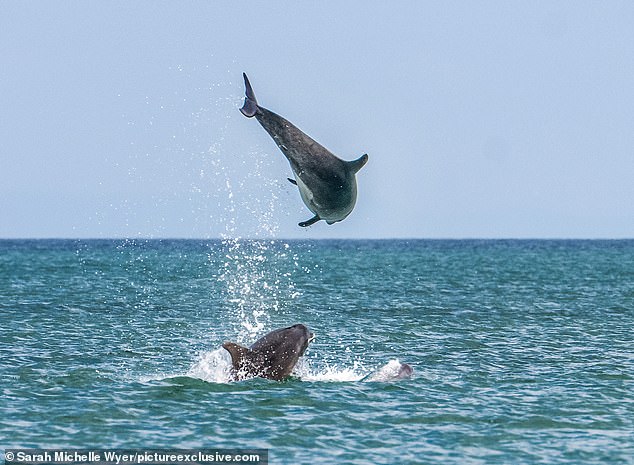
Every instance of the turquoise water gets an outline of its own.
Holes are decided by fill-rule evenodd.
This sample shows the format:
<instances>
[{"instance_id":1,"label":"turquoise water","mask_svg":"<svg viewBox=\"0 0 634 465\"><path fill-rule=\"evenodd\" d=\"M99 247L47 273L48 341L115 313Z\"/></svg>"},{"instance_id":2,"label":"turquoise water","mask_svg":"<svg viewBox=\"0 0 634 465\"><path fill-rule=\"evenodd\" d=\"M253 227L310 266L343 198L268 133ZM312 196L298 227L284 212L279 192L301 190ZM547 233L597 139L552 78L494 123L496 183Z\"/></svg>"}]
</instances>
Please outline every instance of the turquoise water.
<instances>
[{"instance_id":1,"label":"turquoise water","mask_svg":"<svg viewBox=\"0 0 634 465\"><path fill-rule=\"evenodd\" d=\"M158 448L270 448L270 464L411 464L634 463L634 241L0 241L0 378L2 394L0 409L0 448L27 447L118 448ZM292 379L281 383L258 379L227 383L227 357L219 347L226 340L249 343L270 330L301 321L317 335ZM414 378L395 382L361 382L364 376L394 359L413 365Z\"/></svg>"}]
</instances>

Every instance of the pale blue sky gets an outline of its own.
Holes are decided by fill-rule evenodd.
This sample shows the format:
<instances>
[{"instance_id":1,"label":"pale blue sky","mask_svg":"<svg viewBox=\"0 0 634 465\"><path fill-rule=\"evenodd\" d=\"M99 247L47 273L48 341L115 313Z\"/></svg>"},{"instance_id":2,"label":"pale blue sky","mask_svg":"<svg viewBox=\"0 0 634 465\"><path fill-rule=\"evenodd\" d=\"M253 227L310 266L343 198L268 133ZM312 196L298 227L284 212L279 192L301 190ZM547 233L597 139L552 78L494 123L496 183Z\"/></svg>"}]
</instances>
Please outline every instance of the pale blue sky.
<instances>
[{"instance_id":1,"label":"pale blue sky","mask_svg":"<svg viewBox=\"0 0 634 465\"><path fill-rule=\"evenodd\" d=\"M82 1L36 2L3 0L0 11L0 237L242 237L317 238L420 237L424 238L503 237L634 237L634 1L511 1L457 2L393 1L248 2L98 2ZM345 160L369 153L370 161L358 175L359 195L356 209L346 221L328 227L323 221L304 231L296 224L312 216L302 203L296 188L285 180L291 173L287 162L258 123L239 114L243 91L242 72L247 71L260 104L282 115Z\"/></svg>"}]
</instances>

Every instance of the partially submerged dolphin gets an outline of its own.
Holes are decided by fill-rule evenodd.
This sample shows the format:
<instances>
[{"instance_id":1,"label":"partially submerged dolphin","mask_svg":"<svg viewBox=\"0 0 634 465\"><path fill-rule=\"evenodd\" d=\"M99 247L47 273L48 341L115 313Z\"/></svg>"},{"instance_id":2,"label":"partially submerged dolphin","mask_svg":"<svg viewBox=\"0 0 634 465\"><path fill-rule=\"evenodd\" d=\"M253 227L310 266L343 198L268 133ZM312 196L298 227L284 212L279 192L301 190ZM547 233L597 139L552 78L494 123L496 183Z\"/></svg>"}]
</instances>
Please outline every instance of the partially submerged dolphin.
<instances>
[{"instance_id":1,"label":"partially submerged dolphin","mask_svg":"<svg viewBox=\"0 0 634 465\"><path fill-rule=\"evenodd\" d=\"M356 202L357 188L355 175L366 163L368 159L367 153L353 161L345 161L337 157L284 118L258 105L256 98L247 76L243 73L246 90L245 102L240 110L245 116L250 118L254 116L269 134L289 161L295 177L289 181L298 186L302 200L315 216L298 224L302 227L307 227L320 220L324 220L329 224L341 221L351 213Z\"/></svg>"},{"instance_id":2,"label":"partially submerged dolphin","mask_svg":"<svg viewBox=\"0 0 634 465\"><path fill-rule=\"evenodd\" d=\"M413 369L408 363L401 363L397 360L392 360L379 369L363 378L362 381L371 382L383 382L401 380L410 378L413 374Z\"/></svg>"},{"instance_id":3,"label":"partially submerged dolphin","mask_svg":"<svg viewBox=\"0 0 634 465\"><path fill-rule=\"evenodd\" d=\"M297 324L292 326L273 331L258 340L249 348L230 342L225 342L222 347L230 353L232 359L233 377L238 380L256 376L279 381L289 377L298 360L304 353L308 345L314 338L314 334L310 332L304 324Z\"/></svg>"}]
</instances>

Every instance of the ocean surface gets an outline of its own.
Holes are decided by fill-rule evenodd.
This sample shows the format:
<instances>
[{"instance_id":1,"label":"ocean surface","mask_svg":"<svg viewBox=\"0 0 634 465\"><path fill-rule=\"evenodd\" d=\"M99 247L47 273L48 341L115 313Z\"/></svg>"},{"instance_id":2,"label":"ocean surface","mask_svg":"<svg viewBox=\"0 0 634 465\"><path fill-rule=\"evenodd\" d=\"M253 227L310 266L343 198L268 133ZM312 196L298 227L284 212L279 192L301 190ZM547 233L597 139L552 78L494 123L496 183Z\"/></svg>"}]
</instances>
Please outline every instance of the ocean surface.
<instances>
[{"instance_id":1,"label":"ocean surface","mask_svg":"<svg viewBox=\"0 0 634 465\"><path fill-rule=\"evenodd\" d=\"M272 464L634 464L634 241L284 241L212 240L206 241L0 240L0 448L267 448ZM259 379L229 383L229 358L220 345L228 340L248 345L270 330L296 323L304 323L317 335L290 380L280 382ZM362 378L396 359L415 368L411 380L368 382Z\"/></svg>"}]
</instances>

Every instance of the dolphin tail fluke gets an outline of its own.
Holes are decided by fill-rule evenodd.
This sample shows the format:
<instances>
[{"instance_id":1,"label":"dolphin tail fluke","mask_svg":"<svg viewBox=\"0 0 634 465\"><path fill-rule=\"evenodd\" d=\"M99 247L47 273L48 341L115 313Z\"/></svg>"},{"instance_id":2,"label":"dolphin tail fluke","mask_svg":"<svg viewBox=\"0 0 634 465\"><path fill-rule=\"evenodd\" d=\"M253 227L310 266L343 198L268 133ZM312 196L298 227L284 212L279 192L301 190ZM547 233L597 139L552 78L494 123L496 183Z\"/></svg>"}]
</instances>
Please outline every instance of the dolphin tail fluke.
<instances>
[{"instance_id":1,"label":"dolphin tail fluke","mask_svg":"<svg viewBox=\"0 0 634 465\"><path fill-rule=\"evenodd\" d=\"M243 107L240 110L245 116L250 118L254 116L258 110L258 106L256 98L247 76L244 72L243 74L245 85L245 99Z\"/></svg>"},{"instance_id":2,"label":"dolphin tail fluke","mask_svg":"<svg viewBox=\"0 0 634 465\"><path fill-rule=\"evenodd\" d=\"M368 156L369 155L365 154L356 160L355 160L348 162L348 164L352 172L354 173L358 172L367 162L368 160Z\"/></svg>"}]
</instances>

